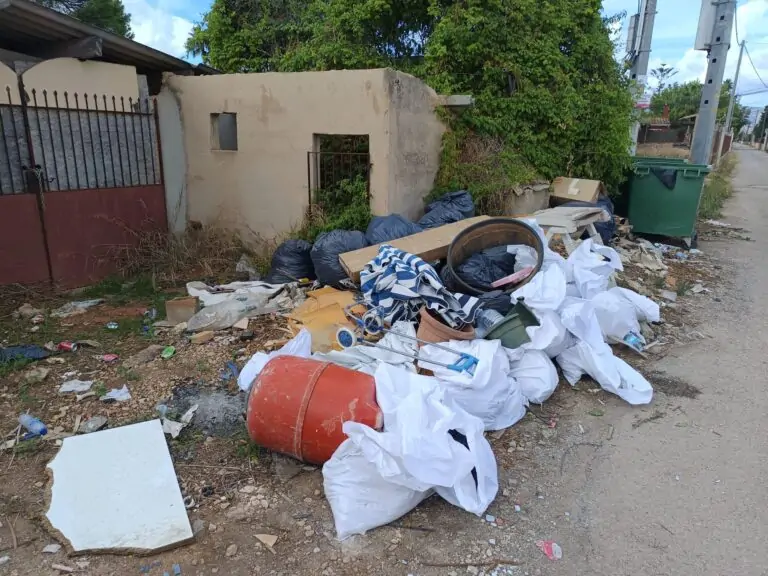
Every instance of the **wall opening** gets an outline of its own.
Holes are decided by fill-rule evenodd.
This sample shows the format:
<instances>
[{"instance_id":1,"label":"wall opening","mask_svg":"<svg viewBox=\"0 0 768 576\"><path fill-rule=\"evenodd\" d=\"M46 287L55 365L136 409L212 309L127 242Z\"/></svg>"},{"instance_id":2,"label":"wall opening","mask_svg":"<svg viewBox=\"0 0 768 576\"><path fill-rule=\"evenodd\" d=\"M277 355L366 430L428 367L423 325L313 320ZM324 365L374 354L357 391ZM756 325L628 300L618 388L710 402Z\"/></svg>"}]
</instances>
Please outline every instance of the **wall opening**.
<instances>
[{"instance_id":1,"label":"wall opening","mask_svg":"<svg viewBox=\"0 0 768 576\"><path fill-rule=\"evenodd\" d=\"M210 115L211 135L211 150L235 151L238 150L237 131L237 117L236 113L213 113Z\"/></svg>"},{"instance_id":2,"label":"wall opening","mask_svg":"<svg viewBox=\"0 0 768 576\"><path fill-rule=\"evenodd\" d=\"M369 135L346 135L314 134L314 150L309 153L309 184L310 192L316 192L320 190L333 190L346 183L364 183L365 187L369 189L370 173Z\"/></svg>"}]
</instances>

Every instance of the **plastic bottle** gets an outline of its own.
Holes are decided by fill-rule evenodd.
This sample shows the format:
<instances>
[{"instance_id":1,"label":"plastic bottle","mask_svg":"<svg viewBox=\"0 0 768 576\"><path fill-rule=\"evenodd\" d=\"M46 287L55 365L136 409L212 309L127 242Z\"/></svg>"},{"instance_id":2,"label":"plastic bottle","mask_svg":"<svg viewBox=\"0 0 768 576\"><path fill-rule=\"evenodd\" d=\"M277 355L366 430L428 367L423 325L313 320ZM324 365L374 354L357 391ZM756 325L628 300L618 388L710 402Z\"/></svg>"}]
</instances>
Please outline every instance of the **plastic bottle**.
<instances>
[{"instance_id":1,"label":"plastic bottle","mask_svg":"<svg viewBox=\"0 0 768 576\"><path fill-rule=\"evenodd\" d=\"M28 414L21 414L18 419L21 426L27 430L32 436L42 436L47 434L47 427L42 421L35 417Z\"/></svg>"}]
</instances>

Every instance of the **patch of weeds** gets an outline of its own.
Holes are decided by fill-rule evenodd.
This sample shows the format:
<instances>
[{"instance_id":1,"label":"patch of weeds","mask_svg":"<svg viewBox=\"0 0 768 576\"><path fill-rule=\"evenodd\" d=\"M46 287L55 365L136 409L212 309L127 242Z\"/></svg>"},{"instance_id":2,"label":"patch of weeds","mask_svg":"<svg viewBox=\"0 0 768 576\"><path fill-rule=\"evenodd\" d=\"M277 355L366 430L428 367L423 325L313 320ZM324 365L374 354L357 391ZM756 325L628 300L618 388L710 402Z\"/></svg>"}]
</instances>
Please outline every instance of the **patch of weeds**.
<instances>
[{"instance_id":1,"label":"patch of weeds","mask_svg":"<svg viewBox=\"0 0 768 576\"><path fill-rule=\"evenodd\" d=\"M252 462L257 462L260 458L264 449L260 446L252 441L248 438L241 438L236 441L236 454L238 458L246 459Z\"/></svg>"},{"instance_id":2,"label":"patch of weeds","mask_svg":"<svg viewBox=\"0 0 768 576\"><path fill-rule=\"evenodd\" d=\"M654 287L658 289L664 289L666 286L666 278L663 276L657 276L654 280Z\"/></svg>"},{"instance_id":3,"label":"patch of weeds","mask_svg":"<svg viewBox=\"0 0 768 576\"><path fill-rule=\"evenodd\" d=\"M205 360L198 360L195 366L198 373L202 375L203 374L210 372L211 368L210 364Z\"/></svg>"},{"instance_id":4,"label":"patch of weeds","mask_svg":"<svg viewBox=\"0 0 768 576\"><path fill-rule=\"evenodd\" d=\"M104 383L102 382L96 382L91 389L96 395L99 399L100 398L106 394L107 394L107 389Z\"/></svg>"},{"instance_id":5,"label":"patch of weeds","mask_svg":"<svg viewBox=\"0 0 768 576\"><path fill-rule=\"evenodd\" d=\"M683 296L689 292L693 288L694 284L687 280L683 279L678 283L676 288L676 292L678 296Z\"/></svg>"},{"instance_id":6,"label":"patch of weeds","mask_svg":"<svg viewBox=\"0 0 768 576\"><path fill-rule=\"evenodd\" d=\"M596 417L601 417L605 415L605 411L601 409L593 409L588 412L589 415Z\"/></svg>"},{"instance_id":7,"label":"patch of weeds","mask_svg":"<svg viewBox=\"0 0 768 576\"><path fill-rule=\"evenodd\" d=\"M29 383L24 382L19 385L19 398L23 405L30 407L36 404L37 400L31 395L30 390L31 387Z\"/></svg>"},{"instance_id":8,"label":"patch of weeds","mask_svg":"<svg viewBox=\"0 0 768 576\"><path fill-rule=\"evenodd\" d=\"M141 379L141 376L136 372L123 366L119 366L117 369L117 374L126 380L131 381L137 381Z\"/></svg>"},{"instance_id":9,"label":"patch of weeds","mask_svg":"<svg viewBox=\"0 0 768 576\"><path fill-rule=\"evenodd\" d=\"M699 210L699 217L705 219L715 219L721 217L721 210L725 200L732 195L731 177L737 163L736 154L729 153L723 159L719 167L709 175L704 184Z\"/></svg>"},{"instance_id":10,"label":"patch of weeds","mask_svg":"<svg viewBox=\"0 0 768 576\"><path fill-rule=\"evenodd\" d=\"M21 441L12 448L17 457L22 457L35 454L44 448L44 440L38 436L25 441Z\"/></svg>"},{"instance_id":11,"label":"patch of weeds","mask_svg":"<svg viewBox=\"0 0 768 576\"><path fill-rule=\"evenodd\" d=\"M123 300L128 301L134 299L145 299L153 297L158 291L149 275L141 275L129 280L116 276L112 276L84 289L81 294L84 299L99 298Z\"/></svg>"},{"instance_id":12,"label":"patch of weeds","mask_svg":"<svg viewBox=\"0 0 768 576\"><path fill-rule=\"evenodd\" d=\"M12 373L21 369L34 362L35 361L25 358L13 358L4 362L0 362L0 378L4 378L9 376Z\"/></svg>"}]
</instances>

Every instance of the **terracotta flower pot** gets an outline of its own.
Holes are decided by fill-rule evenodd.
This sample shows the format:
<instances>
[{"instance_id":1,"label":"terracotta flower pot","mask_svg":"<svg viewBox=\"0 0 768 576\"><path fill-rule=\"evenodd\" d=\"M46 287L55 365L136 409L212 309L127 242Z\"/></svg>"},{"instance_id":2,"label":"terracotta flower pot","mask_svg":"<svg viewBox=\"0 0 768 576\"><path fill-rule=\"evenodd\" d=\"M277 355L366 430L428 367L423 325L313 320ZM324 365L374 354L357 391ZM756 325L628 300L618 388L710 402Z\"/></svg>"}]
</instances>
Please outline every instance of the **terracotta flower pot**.
<instances>
[{"instance_id":1,"label":"terracotta flower pot","mask_svg":"<svg viewBox=\"0 0 768 576\"><path fill-rule=\"evenodd\" d=\"M451 328L438 319L424 307L420 312L421 321L417 333L417 337L422 340L434 343L442 343L451 340L472 340L476 338L474 327L469 323L459 330Z\"/></svg>"}]
</instances>

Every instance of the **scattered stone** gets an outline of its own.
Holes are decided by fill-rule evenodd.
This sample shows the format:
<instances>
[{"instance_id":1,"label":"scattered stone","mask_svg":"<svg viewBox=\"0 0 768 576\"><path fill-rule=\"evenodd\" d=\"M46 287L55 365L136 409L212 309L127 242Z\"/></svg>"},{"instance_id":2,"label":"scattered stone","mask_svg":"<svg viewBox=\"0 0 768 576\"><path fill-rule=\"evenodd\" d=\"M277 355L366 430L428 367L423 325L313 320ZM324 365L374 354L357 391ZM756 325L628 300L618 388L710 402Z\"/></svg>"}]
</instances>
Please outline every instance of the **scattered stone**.
<instances>
[{"instance_id":1,"label":"scattered stone","mask_svg":"<svg viewBox=\"0 0 768 576\"><path fill-rule=\"evenodd\" d=\"M240 493L247 494L251 494L257 491L257 488L253 485L244 485L246 486L242 486L239 490Z\"/></svg>"},{"instance_id":2,"label":"scattered stone","mask_svg":"<svg viewBox=\"0 0 768 576\"><path fill-rule=\"evenodd\" d=\"M197 536L202 533L205 529L205 523L202 519L197 519L192 522L192 526L193 536Z\"/></svg>"},{"instance_id":3,"label":"scattered stone","mask_svg":"<svg viewBox=\"0 0 768 576\"><path fill-rule=\"evenodd\" d=\"M225 555L227 557L232 557L236 555L238 551L238 546L235 544L231 544L226 548Z\"/></svg>"},{"instance_id":4,"label":"scattered stone","mask_svg":"<svg viewBox=\"0 0 768 576\"><path fill-rule=\"evenodd\" d=\"M471 566L467 566L467 571L468 573L476 576L479 572L479 570L476 566L470 565Z\"/></svg>"},{"instance_id":5,"label":"scattered stone","mask_svg":"<svg viewBox=\"0 0 768 576\"><path fill-rule=\"evenodd\" d=\"M36 384L41 382L46 379L50 372L50 369L41 366L37 366L27 371L24 375L24 381L29 384Z\"/></svg>"},{"instance_id":6,"label":"scattered stone","mask_svg":"<svg viewBox=\"0 0 768 576\"><path fill-rule=\"evenodd\" d=\"M267 534L256 534L255 536L271 553L276 554L274 547L279 537L273 535Z\"/></svg>"},{"instance_id":7,"label":"scattered stone","mask_svg":"<svg viewBox=\"0 0 768 576\"><path fill-rule=\"evenodd\" d=\"M124 363L125 369L133 369L149 363L161 354L165 347L161 345L151 345L127 359Z\"/></svg>"},{"instance_id":8,"label":"scattered stone","mask_svg":"<svg viewBox=\"0 0 768 576\"><path fill-rule=\"evenodd\" d=\"M691 293L698 294L705 291L706 290L703 286L702 284L698 283L699 284L695 284L691 289Z\"/></svg>"},{"instance_id":9,"label":"scattered stone","mask_svg":"<svg viewBox=\"0 0 768 576\"><path fill-rule=\"evenodd\" d=\"M208 526L208 530L211 532L216 532L217 528L217 525L213 523L209 523Z\"/></svg>"},{"instance_id":10,"label":"scattered stone","mask_svg":"<svg viewBox=\"0 0 768 576\"><path fill-rule=\"evenodd\" d=\"M0 557L0 566L1 566L9 562L10 561L10 557L6 555Z\"/></svg>"},{"instance_id":11,"label":"scattered stone","mask_svg":"<svg viewBox=\"0 0 768 576\"><path fill-rule=\"evenodd\" d=\"M213 331L205 331L194 334L190 338L190 343L199 345L206 343L212 340L215 335Z\"/></svg>"},{"instance_id":12,"label":"scattered stone","mask_svg":"<svg viewBox=\"0 0 768 576\"><path fill-rule=\"evenodd\" d=\"M677 298L677 294L674 292L667 290L662 290L660 294L661 297L666 300L670 302L676 302Z\"/></svg>"},{"instance_id":13,"label":"scattered stone","mask_svg":"<svg viewBox=\"0 0 768 576\"><path fill-rule=\"evenodd\" d=\"M12 316L16 319L20 318L25 320L44 314L44 310L39 309L35 308L29 303L25 303L13 312Z\"/></svg>"},{"instance_id":14,"label":"scattered stone","mask_svg":"<svg viewBox=\"0 0 768 576\"><path fill-rule=\"evenodd\" d=\"M486 514L485 517L485 521L490 523L494 523L496 520L495 516L488 514Z\"/></svg>"},{"instance_id":15,"label":"scattered stone","mask_svg":"<svg viewBox=\"0 0 768 576\"><path fill-rule=\"evenodd\" d=\"M59 357L50 357L45 359L46 364L65 364L66 362L65 358Z\"/></svg>"},{"instance_id":16,"label":"scattered stone","mask_svg":"<svg viewBox=\"0 0 768 576\"><path fill-rule=\"evenodd\" d=\"M171 332L175 334L179 334L183 333L186 329L187 327L187 323L185 322L181 322L172 327L174 328L172 328Z\"/></svg>"},{"instance_id":17,"label":"scattered stone","mask_svg":"<svg viewBox=\"0 0 768 576\"><path fill-rule=\"evenodd\" d=\"M90 561L76 561L75 564L77 565L79 569L83 570L87 569L90 565Z\"/></svg>"},{"instance_id":18,"label":"scattered stone","mask_svg":"<svg viewBox=\"0 0 768 576\"><path fill-rule=\"evenodd\" d=\"M77 344L81 346L93 348L100 348L102 347L101 343L95 340L91 340L85 339L87 340L79 340L78 339Z\"/></svg>"},{"instance_id":19,"label":"scattered stone","mask_svg":"<svg viewBox=\"0 0 768 576\"><path fill-rule=\"evenodd\" d=\"M274 453L272 456L272 463L273 473L280 481L284 483L296 477L302 471L302 464L298 461L282 454Z\"/></svg>"},{"instance_id":20,"label":"scattered stone","mask_svg":"<svg viewBox=\"0 0 768 576\"><path fill-rule=\"evenodd\" d=\"M68 573L72 573L75 571L74 568L65 565L57 564L53 564L52 563L51 568L60 572Z\"/></svg>"},{"instance_id":21,"label":"scattered stone","mask_svg":"<svg viewBox=\"0 0 768 576\"><path fill-rule=\"evenodd\" d=\"M50 544L45 546L42 551L44 553L54 554L58 553L61 549L61 545L56 543L52 544Z\"/></svg>"},{"instance_id":22,"label":"scattered stone","mask_svg":"<svg viewBox=\"0 0 768 576\"><path fill-rule=\"evenodd\" d=\"M640 324L641 334L647 343L652 342L655 338L655 334L651 326L647 323L644 322Z\"/></svg>"},{"instance_id":23,"label":"scattered stone","mask_svg":"<svg viewBox=\"0 0 768 576\"><path fill-rule=\"evenodd\" d=\"M95 416L80 424L78 432L82 434L86 434L94 432L100 430L106 426L108 421L107 417L103 416Z\"/></svg>"}]
</instances>

